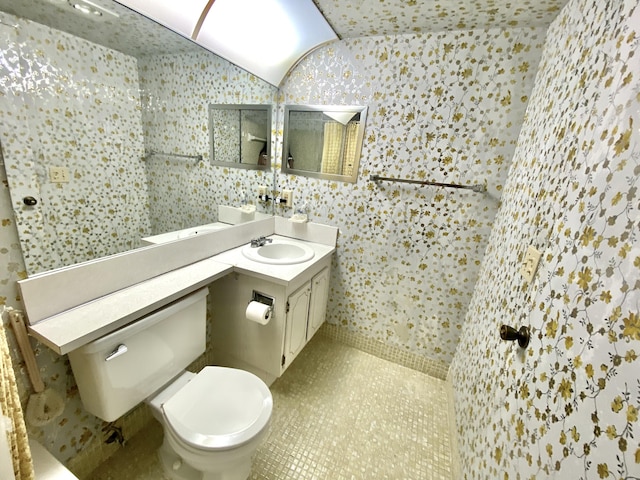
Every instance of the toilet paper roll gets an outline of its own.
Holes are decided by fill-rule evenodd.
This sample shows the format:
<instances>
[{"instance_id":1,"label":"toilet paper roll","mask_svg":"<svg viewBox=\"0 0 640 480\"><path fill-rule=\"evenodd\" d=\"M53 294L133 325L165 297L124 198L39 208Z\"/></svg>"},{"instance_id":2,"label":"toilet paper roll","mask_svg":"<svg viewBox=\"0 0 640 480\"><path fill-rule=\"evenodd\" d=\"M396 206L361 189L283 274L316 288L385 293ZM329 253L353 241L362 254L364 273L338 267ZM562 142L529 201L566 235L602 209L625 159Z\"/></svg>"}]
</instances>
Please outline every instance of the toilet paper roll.
<instances>
[{"instance_id":1,"label":"toilet paper roll","mask_svg":"<svg viewBox=\"0 0 640 480\"><path fill-rule=\"evenodd\" d=\"M251 301L248 305L246 309L246 318L251 321L258 323L262 325L266 325L270 320L272 310L271 306L255 301Z\"/></svg>"}]
</instances>

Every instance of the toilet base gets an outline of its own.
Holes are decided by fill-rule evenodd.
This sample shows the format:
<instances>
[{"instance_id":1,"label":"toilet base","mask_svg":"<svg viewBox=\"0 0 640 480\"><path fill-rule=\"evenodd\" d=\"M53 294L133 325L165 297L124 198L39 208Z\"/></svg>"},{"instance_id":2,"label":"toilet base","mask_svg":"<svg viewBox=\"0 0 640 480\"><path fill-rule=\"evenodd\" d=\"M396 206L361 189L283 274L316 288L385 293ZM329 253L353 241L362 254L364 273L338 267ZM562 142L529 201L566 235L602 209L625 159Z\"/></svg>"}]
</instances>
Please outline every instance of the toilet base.
<instances>
[{"instance_id":1,"label":"toilet base","mask_svg":"<svg viewBox=\"0 0 640 480\"><path fill-rule=\"evenodd\" d=\"M198 471L189 465L172 451L166 451L161 447L157 453L165 475L172 480L245 480L249 477L251 468L251 462L245 462L245 465L236 465L234 469L216 473Z\"/></svg>"},{"instance_id":2,"label":"toilet base","mask_svg":"<svg viewBox=\"0 0 640 480\"><path fill-rule=\"evenodd\" d=\"M163 443L158 452L161 464L166 475L172 480L247 480L251 472L253 454L267 432L262 432L249 443L235 449L215 453L210 452L205 459L198 453L194 454L191 448L181 443L177 443L171 432L167 431L163 424ZM203 467L201 471L191 465Z\"/></svg>"},{"instance_id":3,"label":"toilet base","mask_svg":"<svg viewBox=\"0 0 640 480\"><path fill-rule=\"evenodd\" d=\"M164 473L169 478L172 480L202 480L202 472L195 469L182 460L171 448L167 443L166 438L163 438L163 445L158 449L157 454Z\"/></svg>"}]
</instances>

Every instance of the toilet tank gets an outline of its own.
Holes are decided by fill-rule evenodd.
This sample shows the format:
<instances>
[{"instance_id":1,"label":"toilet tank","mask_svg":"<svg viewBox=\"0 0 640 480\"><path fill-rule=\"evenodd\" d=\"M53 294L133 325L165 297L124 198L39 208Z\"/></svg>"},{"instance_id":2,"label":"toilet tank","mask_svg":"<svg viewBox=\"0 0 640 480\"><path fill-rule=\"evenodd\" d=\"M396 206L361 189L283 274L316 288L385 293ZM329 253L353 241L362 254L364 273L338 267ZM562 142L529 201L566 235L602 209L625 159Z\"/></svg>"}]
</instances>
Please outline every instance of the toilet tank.
<instances>
[{"instance_id":1,"label":"toilet tank","mask_svg":"<svg viewBox=\"0 0 640 480\"><path fill-rule=\"evenodd\" d=\"M113 421L141 402L175 377L204 352L206 347L206 298L208 290L204 288L170 304L122 328L69 353L69 358L83 404L87 411L106 421Z\"/></svg>"}]
</instances>

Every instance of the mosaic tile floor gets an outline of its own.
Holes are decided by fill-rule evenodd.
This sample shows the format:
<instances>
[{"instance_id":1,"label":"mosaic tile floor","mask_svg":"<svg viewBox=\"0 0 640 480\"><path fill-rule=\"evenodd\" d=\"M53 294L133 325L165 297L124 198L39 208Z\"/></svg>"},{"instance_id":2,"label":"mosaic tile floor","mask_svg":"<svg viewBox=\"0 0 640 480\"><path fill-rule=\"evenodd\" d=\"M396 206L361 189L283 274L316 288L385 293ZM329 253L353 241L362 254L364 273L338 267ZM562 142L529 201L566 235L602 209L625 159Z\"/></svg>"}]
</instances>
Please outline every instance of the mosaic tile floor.
<instances>
[{"instance_id":1,"label":"mosaic tile floor","mask_svg":"<svg viewBox=\"0 0 640 480\"><path fill-rule=\"evenodd\" d=\"M305 348L281 378L271 386L275 406L269 434L256 455L250 479L329 479L333 480L354 479L452 479L451 470L447 398L445 382L317 335ZM161 427L155 422L130 440L125 447L90 476L91 480L159 480L164 478L154 451L161 444Z\"/></svg>"}]
</instances>

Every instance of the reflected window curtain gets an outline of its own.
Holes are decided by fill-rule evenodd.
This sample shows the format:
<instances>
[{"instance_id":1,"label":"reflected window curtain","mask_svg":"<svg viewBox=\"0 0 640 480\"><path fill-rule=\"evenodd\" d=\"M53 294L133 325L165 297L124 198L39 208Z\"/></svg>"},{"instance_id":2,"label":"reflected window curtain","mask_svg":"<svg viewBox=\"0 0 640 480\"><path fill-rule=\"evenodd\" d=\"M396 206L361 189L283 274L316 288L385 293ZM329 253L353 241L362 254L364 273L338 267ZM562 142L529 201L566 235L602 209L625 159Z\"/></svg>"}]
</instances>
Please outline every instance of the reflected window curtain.
<instances>
[{"instance_id":1,"label":"reflected window curtain","mask_svg":"<svg viewBox=\"0 0 640 480\"><path fill-rule=\"evenodd\" d=\"M340 173L340 161L342 142L343 125L337 122L327 122L324 126L324 140L322 154L321 173L338 174Z\"/></svg>"},{"instance_id":2,"label":"reflected window curtain","mask_svg":"<svg viewBox=\"0 0 640 480\"><path fill-rule=\"evenodd\" d=\"M0 446L4 451L0 452L0 456L12 463L14 477L18 480L34 480L35 478L30 448L29 447L27 433L17 388L16 381L7 341L4 320L0 324L0 407L1 411L0 422L0 434L4 436L0 441ZM1 477L11 479L12 477L5 474Z\"/></svg>"},{"instance_id":3,"label":"reflected window curtain","mask_svg":"<svg viewBox=\"0 0 640 480\"><path fill-rule=\"evenodd\" d=\"M356 160L356 151L358 132L360 122L349 122L346 126L345 140L344 159L342 170L342 175L351 176L353 173L353 167Z\"/></svg>"}]
</instances>

